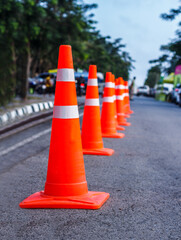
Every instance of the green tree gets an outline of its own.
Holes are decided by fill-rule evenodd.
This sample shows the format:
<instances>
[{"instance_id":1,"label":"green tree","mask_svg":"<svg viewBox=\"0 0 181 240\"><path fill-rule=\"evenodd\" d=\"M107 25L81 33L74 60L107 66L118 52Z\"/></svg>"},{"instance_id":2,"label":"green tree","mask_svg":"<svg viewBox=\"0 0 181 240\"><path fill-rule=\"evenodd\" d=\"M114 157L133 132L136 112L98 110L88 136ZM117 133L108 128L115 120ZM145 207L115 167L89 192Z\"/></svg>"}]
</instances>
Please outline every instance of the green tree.
<instances>
[{"instance_id":1,"label":"green tree","mask_svg":"<svg viewBox=\"0 0 181 240\"><path fill-rule=\"evenodd\" d=\"M172 72L174 72L176 66L180 64L181 64L181 32L180 28L181 24L181 20L179 23L179 27L176 31L176 37L169 43L160 47L160 50L164 52L164 54L160 57L158 59L152 60L151 59L150 63L159 63L161 66L163 71L169 74ZM180 6L176 9L171 9L169 13L168 14L166 13L161 14L161 18L164 20L168 21L172 21L181 14L181 6Z\"/></svg>"},{"instance_id":2,"label":"green tree","mask_svg":"<svg viewBox=\"0 0 181 240\"><path fill-rule=\"evenodd\" d=\"M17 54L16 50L15 43L19 36L18 35L18 31L17 31L19 24L18 20L20 16L19 12L21 12L21 3L17 1L13 0L4 0L0 1L0 48L1 52L0 57L0 74L1 78L0 95L0 104L4 104L8 101L9 101L14 97L16 84L16 66Z\"/></svg>"},{"instance_id":3,"label":"green tree","mask_svg":"<svg viewBox=\"0 0 181 240\"><path fill-rule=\"evenodd\" d=\"M88 69L89 64L96 64L98 68L98 71L102 72L106 72L110 71L114 73L117 77L121 76L126 80L128 80L129 76L129 72L130 72L133 66L132 65L133 61L129 55L126 51L122 51L122 48L125 48L125 45L121 43L122 39L121 38L117 39L113 42L110 41L110 37L109 36L105 37L101 36L99 32L99 31L93 33L91 40L87 43L87 49L88 57L84 65Z\"/></svg>"},{"instance_id":4,"label":"green tree","mask_svg":"<svg viewBox=\"0 0 181 240\"><path fill-rule=\"evenodd\" d=\"M98 70L102 72L111 71L116 75L128 79L132 66L133 61L127 52L122 50L125 46L120 38L112 42L109 37L104 37L96 30L95 25L96 21L93 20L93 14L88 12L98 6L95 4L86 4L80 0L2 0L0 3L0 49L2 53L0 56L1 69L0 70L2 82L0 90L0 104L3 104L10 100L16 94L20 95L22 99L26 100L28 87L28 77L34 77L36 72L44 72L51 68L56 68L57 62L58 50L59 44L68 44L72 46L74 59L74 68L79 68L88 69L89 64L97 64Z\"/></svg>"},{"instance_id":5,"label":"green tree","mask_svg":"<svg viewBox=\"0 0 181 240\"><path fill-rule=\"evenodd\" d=\"M148 70L147 75L147 77L145 81L144 85L148 85L149 87L154 88L158 81L159 81L161 74L161 72L160 65L157 65L152 67Z\"/></svg>"}]
</instances>

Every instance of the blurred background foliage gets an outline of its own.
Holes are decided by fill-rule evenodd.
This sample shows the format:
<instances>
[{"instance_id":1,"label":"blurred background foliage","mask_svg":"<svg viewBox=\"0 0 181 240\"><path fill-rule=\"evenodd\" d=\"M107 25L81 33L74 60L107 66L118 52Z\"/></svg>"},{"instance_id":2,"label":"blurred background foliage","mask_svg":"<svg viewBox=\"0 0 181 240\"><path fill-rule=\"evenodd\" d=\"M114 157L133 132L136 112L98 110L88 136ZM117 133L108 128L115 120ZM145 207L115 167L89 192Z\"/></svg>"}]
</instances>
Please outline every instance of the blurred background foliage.
<instances>
[{"instance_id":1,"label":"blurred background foliage","mask_svg":"<svg viewBox=\"0 0 181 240\"><path fill-rule=\"evenodd\" d=\"M173 39L167 44L160 47L160 50L164 52L165 53L158 58L158 59L151 60L148 62L154 65L148 70L147 77L145 84L151 87L156 83L159 81L161 73L164 73L169 74L175 71L175 67L178 65L181 65L181 28L180 30L181 24L181 20L178 25L178 28L175 33L175 38ZM167 13L162 13L160 17L164 20L168 21L172 21L177 17L181 15L181 5L176 9L172 9Z\"/></svg>"},{"instance_id":2,"label":"blurred background foliage","mask_svg":"<svg viewBox=\"0 0 181 240\"><path fill-rule=\"evenodd\" d=\"M94 16L90 11L98 6L95 4L86 4L81 0L0 0L0 75L1 79L0 90L0 105L4 105L17 95L25 100L27 96L28 82L28 77L34 77L36 73L41 73L57 66L58 52L58 48L60 44L68 44L72 46L74 62L74 68L88 69L89 64L96 64L99 72L111 71L117 76L121 76L126 80L128 80L130 72L133 66L133 61L128 53L122 49L126 48L121 38L111 41L109 36L103 37L95 27L96 21L92 19Z\"/></svg>"},{"instance_id":3,"label":"blurred background foliage","mask_svg":"<svg viewBox=\"0 0 181 240\"><path fill-rule=\"evenodd\" d=\"M157 65L152 67L148 70L147 75L147 77L145 81L145 85L147 85L151 88L154 88L157 83L159 82L161 74L161 70L159 65Z\"/></svg>"}]
</instances>

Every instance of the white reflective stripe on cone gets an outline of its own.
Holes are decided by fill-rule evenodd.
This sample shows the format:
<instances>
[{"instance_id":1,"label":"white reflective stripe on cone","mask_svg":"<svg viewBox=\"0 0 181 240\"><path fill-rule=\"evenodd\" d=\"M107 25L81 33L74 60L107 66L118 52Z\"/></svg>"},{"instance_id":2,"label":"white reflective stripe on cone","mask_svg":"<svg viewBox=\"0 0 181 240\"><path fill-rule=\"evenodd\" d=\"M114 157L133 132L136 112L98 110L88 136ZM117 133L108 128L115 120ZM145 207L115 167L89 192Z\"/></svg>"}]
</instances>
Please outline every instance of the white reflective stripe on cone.
<instances>
[{"instance_id":1,"label":"white reflective stripe on cone","mask_svg":"<svg viewBox=\"0 0 181 240\"><path fill-rule=\"evenodd\" d=\"M88 79L88 83L87 86L98 86L98 82L96 78L94 79Z\"/></svg>"},{"instance_id":2,"label":"white reflective stripe on cone","mask_svg":"<svg viewBox=\"0 0 181 240\"><path fill-rule=\"evenodd\" d=\"M99 106L99 99L97 98L93 99L86 99L85 101L85 105L88 106Z\"/></svg>"},{"instance_id":3,"label":"white reflective stripe on cone","mask_svg":"<svg viewBox=\"0 0 181 240\"><path fill-rule=\"evenodd\" d=\"M124 96L128 96L129 98L129 93L124 93Z\"/></svg>"},{"instance_id":4,"label":"white reflective stripe on cone","mask_svg":"<svg viewBox=\"0 0 181 240\"><path fill-rule=\"evenodd\" d=\"M62 68L64 69L58 69L57 72L57 77L56 81L71 82L75 82L74 71L74 69Z\"/></svg>"},{"instance_id":5,"label":"white reflective stripe on cone","mask_svg":"<svg viewBox=\"0 0 181 240\"><path fill-rule=\"evenodd\" d=\"M78 107L77 105L72 105L74 106L54 106L53 113L53 118L66 119L70 119L79 118Z\"/></svg>"},{"instance_id":6,"label":"white reflective stripe on cone","mask_svg":"<svg viewBox=\"0 0 181 240\"><path fill-rule=\"evenodd\" d=\"M113 100L115 101L116 100L116 96L114 94L113 96Z\"/></svg>"},{"instance_id":7,"label":"white reflective stripe on cone","mask_svg":"<svg viewBox=\"0 0 181 240\"><path fill-rule=\"evenodd\" d=\"M113 88L114 86L112 82L106 82L105 85L106 88Z\"/></svg>"},{"instance_id":8,"label":"white reflective stripe on cone","mask_svg":"<svg viewBox=\"0 0 181 240\"><path fill-rule=\"evenodd\" d=\"M116 96L116 100L123 100L123 96Z\"/></svg>"},{"instance_id":9,"label":"white reflective stripe on cone","mask_svg":"<svg viewBox=\"0 0 181 240\"><path fill-rule=\"evenodd\" d=\"M118 85L114 88L119 89L125 89L125 86L123 85Z\"/></svg>"},{"instance_id":10,"label":"white reflective stripe on cone","mask_svg":"<svg viewBox=\"0 0 181 240\"><path fill-rule=\"evenodd\" d=\"M111 97L103 97L103 102L112 102L113 104L114 100L112 95Z\"/></svg>"}]
</instances>

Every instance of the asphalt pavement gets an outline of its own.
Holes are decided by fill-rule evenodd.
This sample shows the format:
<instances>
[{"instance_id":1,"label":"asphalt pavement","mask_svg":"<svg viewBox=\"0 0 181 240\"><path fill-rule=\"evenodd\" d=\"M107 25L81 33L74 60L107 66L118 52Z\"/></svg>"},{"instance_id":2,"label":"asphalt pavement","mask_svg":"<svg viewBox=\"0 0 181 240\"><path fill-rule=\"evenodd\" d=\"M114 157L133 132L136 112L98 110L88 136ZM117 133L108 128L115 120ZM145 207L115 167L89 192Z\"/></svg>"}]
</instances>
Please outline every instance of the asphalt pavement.
<instances>
[{"instance_id":1,"label":"asphalt pavement","mask_svg":"<svg viewBox=\"0 0 181 240\"><path fill-rule=\"evenodd\" d=\"M132 125L126 128L124 139L104 139L104 146L115 149L115 154L109 157L101 156L84 156L87 182L89 190L98 191L104 191L110 193L110 197L100 210L54 209L21 209L18 204L31 194L38 191L43 190L46 177L50 135L51 121L41 124L0 141L0 239L27 239L31 239L92 240L102 239L123 240L181 240L181 140L181 110L175 105L163 102L158 102L151 98L136 97L130 106L134 112L129 120ZM82 119L82 109L80 113Z\"/></svg>"}]
</instances>

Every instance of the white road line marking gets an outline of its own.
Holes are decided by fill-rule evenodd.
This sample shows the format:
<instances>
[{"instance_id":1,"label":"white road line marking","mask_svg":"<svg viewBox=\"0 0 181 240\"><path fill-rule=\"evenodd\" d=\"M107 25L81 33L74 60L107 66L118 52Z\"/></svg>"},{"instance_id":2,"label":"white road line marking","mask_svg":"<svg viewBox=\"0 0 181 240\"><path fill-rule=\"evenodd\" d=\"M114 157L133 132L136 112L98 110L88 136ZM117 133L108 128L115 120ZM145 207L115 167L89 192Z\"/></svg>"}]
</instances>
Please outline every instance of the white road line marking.
<instances>
[{"instance_id":1,"label":"white road line marking","mask_svg":"<svg viewBox=\"0 0 181 240\"><path fill-rule=\"evenodd\" d=\"M20 142L8 148L3 151L0 152L0 157L18 148L19 147L23 146L23 145L33 141L34 140L40 137L41 136L46 134L50 132L51 130L51 128L49 128L35 135Z\"/></svg>"},{"instance_id":2,"label":"white road line marking","mask_svg":"<svg viewBox=\"0 0 181 240\"><path fill-rule=\"evenodd\" d=\"M0 151L0 157L6 154L7 154L12 151L26 144L31 142L36 139L42 136L47 134L47 133L51 132L51 128L49 128L37 134L22 141L4 150ZM82 115L83 117L83 113L82 112L79 116L81 117Z\"/></svg>"}]
</instances>

